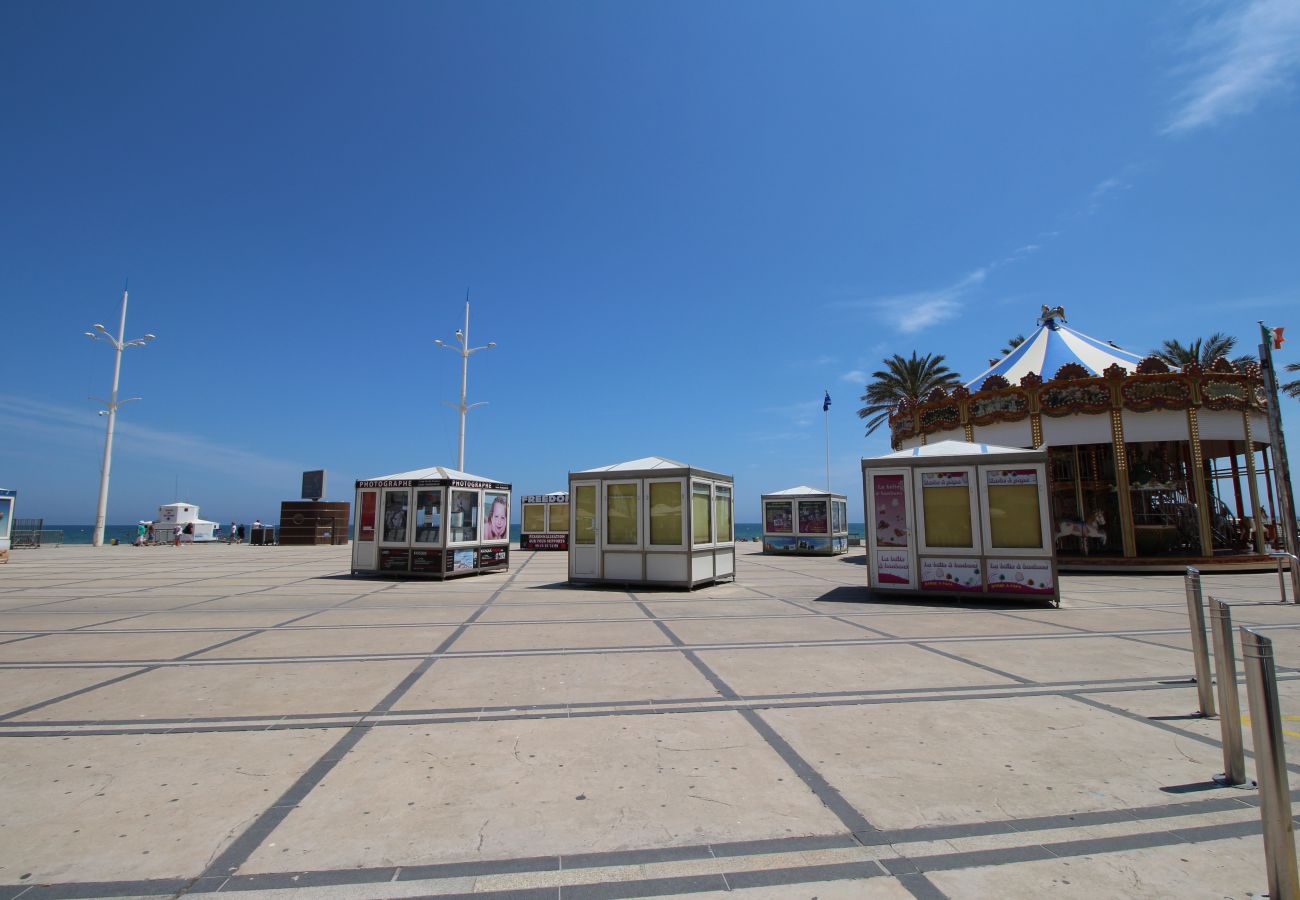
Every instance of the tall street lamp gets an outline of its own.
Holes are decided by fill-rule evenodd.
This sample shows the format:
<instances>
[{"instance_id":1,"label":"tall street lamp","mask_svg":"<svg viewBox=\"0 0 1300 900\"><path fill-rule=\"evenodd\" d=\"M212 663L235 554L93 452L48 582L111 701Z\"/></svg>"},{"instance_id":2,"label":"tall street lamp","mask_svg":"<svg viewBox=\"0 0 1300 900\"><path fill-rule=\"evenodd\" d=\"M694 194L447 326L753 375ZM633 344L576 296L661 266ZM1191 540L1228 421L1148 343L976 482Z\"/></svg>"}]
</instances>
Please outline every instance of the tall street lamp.
<instances>
[{"instance_id":1,"label":"tall street lamp","mask_svg":"<svg viewBox=\"0 0 1300 900\"><path fill-rule=\"evenodd\" d=\"M467 298L465 306L465 324L463 329L455 332L456 346L438 339L433 340L435 345L458 353L462 359L462 377L459 405L444 400L443 403L448 406L459 411L459 433L457 470L464 472L465 423L467 410L480 406L486 405L486 401L466 405L468 358L478 351L494 348L497 343L489 342L483 346L472 348L468 346L469 338L469 302Z\"/></svg>"},{"instance_id":2,"label":"tall street lamp","mask_svg":"<svg viewBox=\"0 0 1300 900\"><path fill-rule=\"evenodd\" d=\"M103 546L111 462L112 446L117 408L141 398L133 397L119 401L118 394L122 354L124 347L142 346L156 337L153 333L147 333L141 338L124 340L128 293L124 287L122 298L120 323L117 337L110 334L102 324L93 324L93 330L84 334L93 340L106 342L114 348L115 360L110 399L90 398L106 406L98 415L107 416L107 427L95 525L92 539L93 547Z\"/></svg>"}]
</instances>

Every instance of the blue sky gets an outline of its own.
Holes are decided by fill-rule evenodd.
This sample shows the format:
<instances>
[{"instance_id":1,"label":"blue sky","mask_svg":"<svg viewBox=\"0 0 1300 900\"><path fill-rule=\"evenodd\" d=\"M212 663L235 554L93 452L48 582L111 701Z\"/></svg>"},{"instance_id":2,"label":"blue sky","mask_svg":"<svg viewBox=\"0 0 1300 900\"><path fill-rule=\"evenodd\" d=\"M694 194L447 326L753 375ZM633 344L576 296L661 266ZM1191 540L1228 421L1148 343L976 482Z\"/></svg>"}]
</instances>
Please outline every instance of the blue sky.
<instances>
[{"instance_id":1,"label":"blue sky","mask_svg":"<svg viewBox=\"0 0 1300 900\"><path fill-rule=\"evenodd\" d=\"M465 468L533 493L565 488L566 472L653 454L736 475L738 521L756 521L759 493L824 480L823 389L831 392L832 483L861 520L860 457L888 451L883 430L867 438L855 413L865 377L890 353L941 352L962 375L974 377L1010 335L1030 332L1041 304L1065 305L1072 327L1135 351L1225 330L1253 350L1259 319L1296 328L1279 361L1300 359L1300 263L1295 212L1300 204L1300 2L881 3L58 3L14 1L0 7L1 308L0 485L20 490L18 513L69 524L93 521L104 426L89 398L108 392L113 353L81 336L95 321L115 329L123 280L130 278L129 337L156 332L156 343L126 352L121 391L144 398L119 414L108 521L134 522L180 493L217 521L274 519L306 468L327 468L332 499L351 499L353 479L455 460L459 358L431 344L459 328L467 287L473 303L471 342L499 344L470 361L469 400L490 403L470 413ZM1293 432L1300 408L1283 406Z\"/></svg>"}]
</instances>

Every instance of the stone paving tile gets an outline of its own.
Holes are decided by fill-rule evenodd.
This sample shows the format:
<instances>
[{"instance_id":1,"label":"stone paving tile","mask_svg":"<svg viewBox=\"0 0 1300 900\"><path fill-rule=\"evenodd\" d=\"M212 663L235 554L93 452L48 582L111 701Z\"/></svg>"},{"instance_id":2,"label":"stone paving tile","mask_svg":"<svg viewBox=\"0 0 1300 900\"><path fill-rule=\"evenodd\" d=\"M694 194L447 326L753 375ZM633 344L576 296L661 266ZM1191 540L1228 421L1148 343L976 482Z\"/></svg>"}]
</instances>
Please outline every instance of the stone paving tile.
<instances>
[{"instance_id":1,"label":"stone paving tile","mask_svg":"<svg viewBox=\"0 0 1300 900\"><path fill-rule=\"evenodd\" d=\"M197 659L230 658L266 658L308 656L334 656L394 653L431 653L454 629L450 626L418 626L414 627L336 628L302 629L268 631L199 655Z\"/></svg>"},{"instance_id":2,"label":"stone paving tile","mask_svg":"<svg viewBox=\"0 0 1300 900\"><path fill-rule=\"evenodd\" d=\"M1063 637L1050 639L1007 641L950 641L938 646L945 652L1037 681L1071 681L1111 678L1125 678L1147 675L1164 678L1191 672L1192 663L1187 654L1172 649L1109 637Z\"/></svg>"},{"instance_id":3,"label":"stone paving tile","mask_svg":"<svg viewBox=\"0 0 1300 900\"><path fill-rule=\"evenodd\" d=\"M97 667L93 668L54 668L41 670L38 677L13 671L0 673L0 715L6 715L35 703L49 700L127 674L142 671L136 667Z\"/></svg>"},{"instance_id":4,"label":"stone paving tile","mask_svg":"<svg viewBox=\"0 0 1300 900\"><path fill-rule=\"evenodd\" d=\"M575 625L554 624L522 625L487 624L470 626L454 647L457 652L530 649L563 648L640 647L666 645L671 642L652 621L629 621Z\"/></svg>"},{"instance_id":5,"label":"stone paving tile","mask_svg":"<svg viewBox=\"0 0 1300 900\"><path fill-rule=\"evenodd\" d=\"M151 634L70 633L33 638L29 640L0 645L0 662L134 661L141 660L167 660L205 648L239 635L239 632L204 633L182 633L171 632Z\"/></svg>"}]
</instances>

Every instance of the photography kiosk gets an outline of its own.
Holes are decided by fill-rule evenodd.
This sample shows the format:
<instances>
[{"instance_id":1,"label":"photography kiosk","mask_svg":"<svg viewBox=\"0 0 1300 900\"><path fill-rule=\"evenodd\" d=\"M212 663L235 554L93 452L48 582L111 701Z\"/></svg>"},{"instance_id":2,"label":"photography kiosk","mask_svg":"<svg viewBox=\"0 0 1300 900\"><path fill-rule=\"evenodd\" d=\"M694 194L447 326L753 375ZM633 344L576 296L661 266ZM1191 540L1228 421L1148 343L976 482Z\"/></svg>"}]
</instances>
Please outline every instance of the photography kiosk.
<instances>
[{"instance_id":1,"label":"photography kiosk","mask_svg":"<svg viewBox=\"0 0 1300 900\"><path fill-rule=\"evenodd\" d=\"M763 545L765 553L788 555L834 555L846 552L848 547L847 500L845 495L833 493L804 485L761 496L763 516Z\"/></svg>"},{"instance_id":2,"label":"photography kiosk","mask_svg":"<svg viewBox=\"0 0 1300 900\"><path fill-rule=\"evenodd\" d=\"M937 594L1002 599L1044 600L1059 604L1055 549L1048 523L1046 452L949 440L862 460L868 546L869 583L873 593Z\"/></svg>"},{"instance_id":3,"label":"photography kiosk","mask_svg":"<svg viewBox=\"0 0 1300 900\"><path fill-rule=\"evenodd\" d=\"M356 481L356 523L352 549L352 574L420 577L440 579L507 570L509 561L509 518L511 485L439 466Z\"/></svg>"},{"instance_id":4,"label":"photography kiosk","mask_svg":"<svg viewBox=\"0 0 1300 900\"><path fill-rule=\"evenodd\" d=\"M520 550L567 550L569 539L569 494L563 491L539 495L521 496L521 513Z\"/></svg>"},{"instance_id":5,"label":"photography kiosk","mask_svg":"<svg viewBox=\"0 0 1300 900\"><path fill-rule=\"evenodd\" d=\"M649 457L569 474L571 537L568 560L570 581L587 583L650 584L688 588L734 577L733 478L658 457Z\"/></svg>"}]
</instances>

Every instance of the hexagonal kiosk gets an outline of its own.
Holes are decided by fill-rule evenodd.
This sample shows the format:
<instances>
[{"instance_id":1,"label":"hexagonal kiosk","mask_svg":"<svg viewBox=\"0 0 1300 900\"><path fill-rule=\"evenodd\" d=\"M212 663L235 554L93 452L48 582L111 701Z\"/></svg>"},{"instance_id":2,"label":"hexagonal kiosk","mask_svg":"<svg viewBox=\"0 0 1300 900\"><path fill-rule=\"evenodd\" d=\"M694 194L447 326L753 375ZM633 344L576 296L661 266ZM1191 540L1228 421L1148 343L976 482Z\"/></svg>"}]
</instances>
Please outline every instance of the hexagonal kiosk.
<instances>
[{"instance_id":1,"label":"hexagonal kiosk","mask_svg":"<svg viewBox=\"0 0 1300 900\"><path fill-rule=\"evenodd\" d=\"M444 579L509 569L509 513L511 506L511 484L441 467L433 467L356 481L356 520L352 546L352 574Z\"/></svg>"},{"instance_id":2,"label":"hexagonal kiosk","mask_svg":"<svg viewBox=\"0 0 1300 900\"><path fill-rule=\"evenodd\" d=\"M788 555L833 555L846 552L848 547L847 496L803 485L761 496L763 519L763 544L765 553Z\"/></svg>"},{"instance_id":3,"label":"hexagonal kiosk","mask_svg":"<svg viewBox=\"0 0 1300 900\"><path fill-rule=\"evenodd\" d=\"M569 577L572 582L642 583L688 588L734 577L733 478L659 457L649 457L569 474L570 514Z\"/></svg>"},{"instance_id":4,"label":"hexagonal kiosk","mask_svg":"<svg viewBox=\"0 0 1300 900\"><path fill-rule=\"evenodd\" d=\"M943 441L862 460L865 508L867 516L867 560L871 591L1051 601L1060 605L1055 548L1048 522L1047 452L955 441Z\"/></svg>"},{"instance_id":5,"label":"hexagonal kiosk","mask_svg":"<svg viewBox=\"0 0 1300 900\"><path fill-rule=\"evenodd\" d=\"M521 511L520 550L567 550L569 539L569 493L560 491L539 495L521 496Z\"/></svg>"}]
</instances>

